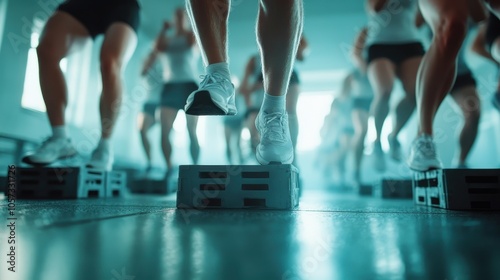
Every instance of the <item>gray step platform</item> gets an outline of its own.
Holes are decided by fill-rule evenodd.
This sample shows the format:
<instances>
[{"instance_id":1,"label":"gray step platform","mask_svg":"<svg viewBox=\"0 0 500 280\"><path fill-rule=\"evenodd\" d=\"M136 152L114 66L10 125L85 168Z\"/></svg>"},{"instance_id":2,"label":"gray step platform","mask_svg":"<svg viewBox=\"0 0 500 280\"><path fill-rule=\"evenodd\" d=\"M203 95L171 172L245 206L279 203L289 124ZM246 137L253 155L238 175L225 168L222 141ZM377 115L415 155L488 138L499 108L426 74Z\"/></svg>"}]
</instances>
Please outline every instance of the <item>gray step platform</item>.
<instances>
[{"instance_id":1,"label":"gray step platform","mask_svg":"<svg viewBox=\"0 0 500 280\"><path fill-rule=\"evenodd\" d=\"M31 167L27 168L19 166L16 170L16 197L28 199L67 199L97 197L96 198L121 196L126 189L126 173L122 171L115 171L107 172L96 169L77 167Z\"/></svg>"},{"instance_id":2,"label":"gray step platform","mask_svg":"<svg viewBox=\"0 0 500 280\"><path fill-rule=\"evenodd\" d=\"M177 208L216 209L230 208L237 209L246 208L269 209L278 209L287 210L297 208L299 200L298 170L292 165L237 165L233 166L215 165L182 165L179 170L179 177L177 195Z\"/></svg>"},{"instance_id":3,"label":"gray step platform","mask_svg":"<svg viewBox=\"0 0 500 280\"><path fill-rule=\"evenodd\" d=\"M434 170L426 172L415 172L413 180L414 200L417 205L422 205L454 210L500 210L500 169L444 169L442 170Z\"/></svg>"}]
</instances>

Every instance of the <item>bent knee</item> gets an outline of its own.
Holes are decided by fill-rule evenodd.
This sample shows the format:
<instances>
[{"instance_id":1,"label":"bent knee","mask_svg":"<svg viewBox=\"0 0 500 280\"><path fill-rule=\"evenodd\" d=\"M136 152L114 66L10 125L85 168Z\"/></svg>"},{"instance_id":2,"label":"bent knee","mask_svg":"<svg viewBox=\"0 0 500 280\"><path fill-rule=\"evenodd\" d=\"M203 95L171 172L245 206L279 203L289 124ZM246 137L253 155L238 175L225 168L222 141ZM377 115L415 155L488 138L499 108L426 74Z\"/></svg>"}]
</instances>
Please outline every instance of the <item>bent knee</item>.
<instances>
[{"instance_id":1,"label":"bent knee","mask_svg":"<svg viewBox=\"0 0 500 280\"><path fill-rule=\"evenodd\" d=\"M435 39L438 45L442 48L449 51L454 50L458 52L466 36L467 32L467 18L463 18L457 15L450 15L448 16L444 16L440 21L436 29Z\"/></svg>"}]
</instances>

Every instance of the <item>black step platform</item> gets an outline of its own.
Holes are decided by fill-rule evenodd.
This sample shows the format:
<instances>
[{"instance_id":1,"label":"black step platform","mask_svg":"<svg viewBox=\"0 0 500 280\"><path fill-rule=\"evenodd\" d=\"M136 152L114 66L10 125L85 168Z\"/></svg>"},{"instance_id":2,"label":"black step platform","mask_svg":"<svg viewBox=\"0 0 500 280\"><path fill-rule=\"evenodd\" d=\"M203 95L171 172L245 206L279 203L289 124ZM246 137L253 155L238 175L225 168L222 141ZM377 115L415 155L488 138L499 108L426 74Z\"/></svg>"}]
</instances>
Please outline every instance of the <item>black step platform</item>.
<instances>
[{"instance_id":1,"label":"black step platform","mask_svg":"<svg viewBox=\"0 0 500 280\"><path fill-rule=\"evenodd\" d=\"M423 205L453 210L500 210L500 169L444 169L424 172L415 172L413 180L414 200L417 205Z\"/></svg>"},{"instance_id":2,"label":"black step platform","mask_svg":"<svg viewBox=\"0 0 500 280\"><path fill-rule=\"evenodd\" d=\"M231 208L282 209L293 209L298 206L299 195L298 176L298 170L292 164L277 165L237 165L233 166L217 165L188 165L180 166L177 196L177 208L215 209Z\"/></svg>"},{"instance_id":3,"label":"black step platform","mask_svg":"<svg viewBox=\"0 0 500 280\"><path fill-rule=\"evenodd\" d=\"M77 167L17 167L15 174L15 194L17 198L24 199L68 199L96 197L96 198L121 196L126 189L127 178L125 172L121 171L113 171L107 172L102 170L89 168ZM12 193L12 188L4 190L8 192Z\"/></svg>"}]
</instances>

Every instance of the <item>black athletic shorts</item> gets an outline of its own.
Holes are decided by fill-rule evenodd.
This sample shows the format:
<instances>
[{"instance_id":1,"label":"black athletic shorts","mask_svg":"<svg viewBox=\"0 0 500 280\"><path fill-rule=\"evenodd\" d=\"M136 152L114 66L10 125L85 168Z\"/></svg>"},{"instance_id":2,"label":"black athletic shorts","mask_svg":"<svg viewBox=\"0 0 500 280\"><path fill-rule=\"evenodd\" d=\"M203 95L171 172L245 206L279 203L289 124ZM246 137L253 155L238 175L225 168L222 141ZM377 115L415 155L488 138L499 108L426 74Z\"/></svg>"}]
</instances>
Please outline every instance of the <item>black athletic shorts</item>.
<instances>
[{"instance_id":1,"label":"black athletic shorts","mask_svg":"<svg viewBox=\"0 0 500 280\"><path fill-rule=\"evenodd\" d=\"M398 65L406 60L411 58L423 56L425 52L423 45L419 42L413 42L415 43L395 44L377 44L371 45L368 49L368 64L377 59L381 58L385 58L391 60L394 64Z\"/></svg>"},{"instance_id":2,"label":"black athletic shorts","mask_svg":"<svg viewBox=\"0 0 500 280\"><path fill-rule=\"evenodd\" d=\"M487 50L490 51L495 40L500 37L500 21L494 14L490 12L490 14L488 22L486 34L486 38Z\"/></svg>"},{"instance_id":3,"label":"black athletic shorts","mask_svg":"<svg viewBox=\"0 0 500 280\"><path fill-rule=\"evenodd\" d=\"M298 72L294 69L291 74L290 81L289 80L289 85L301 84L300 83L300 81L299 77ZM262 72L259 76L258 80L259 82L263 82L263 76Z\"/></svg>"},{"instance_id":4,"label":"black athletic shorts","mask_svg":"<svg viewBox=\"0 0 500 280\"><path fill-rule=\"evenodd\" d=\"M169 82L164 85L163 90L161 96L161 100L160 102L161 106L181 110L183 110L186 104L189 95L198 89L198 85L194 82Z\"/></svg>"},{"instance_id":5,"label":"black athletic shorts","mask_svg":"<svg viewBox=\"0 0 500 280\"><path fill-rule=\"evenodd\" d=\"M451 90L450 89L450 93L453 93L455 91L468 86L477 86L477 83L471 72L470 71L463 74L457 75L457 76Z\"/></svg>"},{"instance_id":6,"label":"black athletic shorts","mask_svg":"<svg viewBox=\"0 0 500 280\"><path fill-rule=\"evenodd\" d=\"M111 24L118 22L122 22L128 24L137 34L140 18L139 12L140 10L140 6L137 0L68 0L58 6L57 10L65 12L71 15L83 24L93 39L98 35L105 33Z\"/></svg>"},{"instance_id":7,"label":"black athletic shorts","mask_svg":"<svg viewBox=\"0 0 500 280\"><path fill-rule=\"evenodd\" d=\"M144 103L142 112L149 115L154 118L155 117L155 113L158 106L158 104L157 103L153 103L147 102L145 103Z\"/></svg>"},{"instance_id":8,"label":"black athletic shorts","mask_svg":"<svg viewBox=\"0 0 500 280\"><path fill-rule=\"evenodd\" d=\"M357 97L353 98L353 103L352 105L354 110L356 109L365 111L369 112L373 99L372 97Z\"/></svg>"}]
</instances>

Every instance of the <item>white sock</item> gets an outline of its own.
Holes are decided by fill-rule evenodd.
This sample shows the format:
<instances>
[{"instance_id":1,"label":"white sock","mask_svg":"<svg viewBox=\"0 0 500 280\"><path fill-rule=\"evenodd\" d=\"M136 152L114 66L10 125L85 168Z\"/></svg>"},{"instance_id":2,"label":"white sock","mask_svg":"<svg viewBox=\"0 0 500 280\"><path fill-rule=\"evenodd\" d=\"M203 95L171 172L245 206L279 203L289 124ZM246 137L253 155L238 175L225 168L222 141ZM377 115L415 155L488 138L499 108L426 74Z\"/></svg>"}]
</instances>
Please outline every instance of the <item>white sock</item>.
<instances>
[{"instance_id":1,"label":"white sock","mask_svg":"<svg viewBox=\"0 0 500 280\"><path fill-rule=\"evenodd\" d=\"M52 134L53 138L59 139L62 138L67 138L66 126L65 125L61 125L59 126L52 126Z\"/></svg>"},{"instance_id":2,"label":"white sock","mask_svg":"<svg viewBox=\"0 0 500 280\"><path fill-rule=\"evenodd\" d=\"M276 96L269 95L268 93L264 93L264 97L263 102L261 108L262 111L267 114L277 112L283 112L285 111L286 99L286 95Z\"/></svg>"},{"instance_id":3,"label":"white sock","mask_svg":"<svg viewBox=\"0 0 500 280\"><path fill-rule=\"evenodd\" d=\"M219 73L229 78L230 80L230 75L229 66L227 62L219 62L221 63L216 63L208 65L206 68L206 73L208 74Z\"/></svg>"},{"instance_id":4,"label":"white sock","mask_svg":"<svg viewBox=\"0 0 500 280\"><path fill-rule=\"evenodd\" d=\"M98 144L97 148L99 149L110 150L111 146L111 139L109 138L101 138Z\"/></svg>"}]
</instances>

